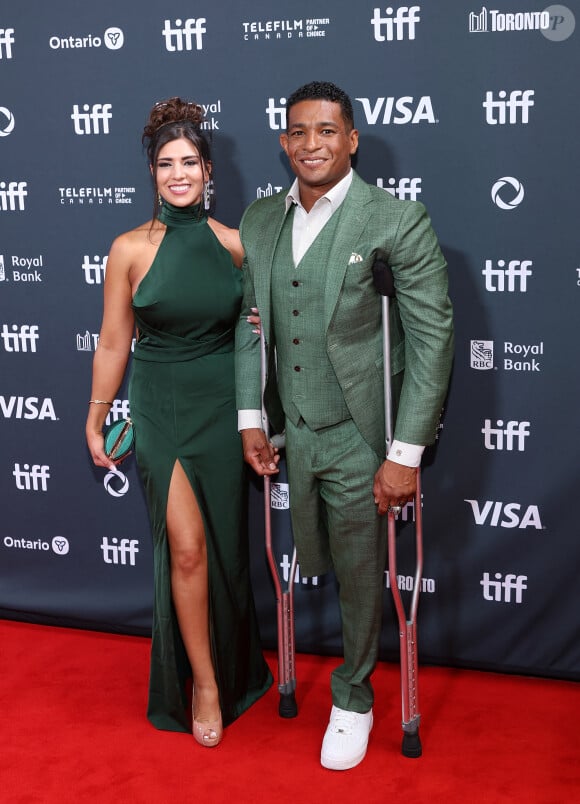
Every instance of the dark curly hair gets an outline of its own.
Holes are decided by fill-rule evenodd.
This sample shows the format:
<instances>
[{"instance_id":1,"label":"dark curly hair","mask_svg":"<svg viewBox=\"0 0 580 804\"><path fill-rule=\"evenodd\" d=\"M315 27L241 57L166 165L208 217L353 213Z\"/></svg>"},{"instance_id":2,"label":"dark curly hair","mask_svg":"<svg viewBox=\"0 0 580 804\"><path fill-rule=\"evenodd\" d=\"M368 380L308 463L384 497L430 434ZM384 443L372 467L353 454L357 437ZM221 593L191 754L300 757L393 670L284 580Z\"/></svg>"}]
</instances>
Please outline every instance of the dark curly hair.
<instances>
[{"instance_id":1,"label":"dark curly hair","mask_svg":"<svg viewBox=\"0 0 580 804\"><path fill-rule=\"evenodd\" d=\"M289 96L286 103L287 119L290 108L297 103L308 100L324 100L340 104L342 117L348 129L354 128L354 117L352 103L350 98L342 89L330 82L314 81L300 87Z\"/></svg>"},{"instance_id":2,"label":"dark curly hair","mask_svg":"<svg viewBox=\"0 0 580 804\"><path fill-rule=\"evenodd\" d=\"M179 97L172 97L168 99L157 102L150 111L149 118L144 128L142 138L150 164L153 168L153 181L156 200L158 193L155 168L159 152L166 144L174 140L182 138L189 140L196 149L205 169L208 170L211 162L211 153L209 140L202 128L204 120L203 108L198 104L183 100Z\"/></svg>"}]
</instances>

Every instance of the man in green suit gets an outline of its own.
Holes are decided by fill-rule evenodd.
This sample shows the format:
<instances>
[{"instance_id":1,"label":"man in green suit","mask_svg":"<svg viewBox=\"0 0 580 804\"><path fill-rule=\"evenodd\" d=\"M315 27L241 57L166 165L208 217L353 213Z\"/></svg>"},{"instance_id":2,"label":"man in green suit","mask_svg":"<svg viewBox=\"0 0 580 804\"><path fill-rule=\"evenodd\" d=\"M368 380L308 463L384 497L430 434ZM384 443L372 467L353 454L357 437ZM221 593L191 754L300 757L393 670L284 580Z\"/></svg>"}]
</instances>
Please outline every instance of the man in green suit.
<instances>
[{"instance_id":1,"label":"man in green suit","mask_svg":"<svg viewBox=\"0 0 580 804\"><path fill-rule=\"evenodd\" d=\"M370 679L377 660L386 559L386 516L389 506L402 505L413 499L423 448L434 441L449 378L453 349L452 310L447 294L446 264L422 203L400 200L362 181L350 166L359 142L349 97L332 83L314 82L298 89L287 100L287 130L279 138L297 178L289 191L254 202L245 212L239 230L246 254L244 299L237 335L236 383L240 425L246 461L261 475L276 473L277 456L261 428L259 410L261 406L259 347L245 320L251 309L257 307L266 341L269 370L265 396L271 424L285 431L293 532L303 576L314 576L333 569L338 580L345 662L331 674L332 711L321 749L322 766L340 771L353 767L364 758L372 723L373 692ZM391 365L394 400L397 410L393 444L385 461L384 396L380 297L373 286L372 265L378 257L392 267L397 298L391 305Z\"/></svg>"}]
</instances>

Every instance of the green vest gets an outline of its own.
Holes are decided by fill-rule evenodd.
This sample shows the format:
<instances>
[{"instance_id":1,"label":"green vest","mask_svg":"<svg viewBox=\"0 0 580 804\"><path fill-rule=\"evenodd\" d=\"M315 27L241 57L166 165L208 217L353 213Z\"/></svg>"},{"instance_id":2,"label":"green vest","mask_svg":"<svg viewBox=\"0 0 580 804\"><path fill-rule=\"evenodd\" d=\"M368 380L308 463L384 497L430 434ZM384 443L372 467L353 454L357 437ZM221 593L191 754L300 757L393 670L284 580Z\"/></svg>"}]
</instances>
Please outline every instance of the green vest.
<instances>
[{"instance_id":1,"label":"green vest","mask_svg":"<svg viewBox=\"0 0 580 804\"><path fill-rule=\"evenodd\" d=\"M316 430L351 418L339 383L326 351L326 336L323 317L328 255L339 224L341 208L332 216L295 268L292 253L292 232L293 208L286 216L274 257L272 271L272 301L273 323L277 357L278 388L285 415L296 425L301 417L310 429Z\"/></svg>"}]
</instances>

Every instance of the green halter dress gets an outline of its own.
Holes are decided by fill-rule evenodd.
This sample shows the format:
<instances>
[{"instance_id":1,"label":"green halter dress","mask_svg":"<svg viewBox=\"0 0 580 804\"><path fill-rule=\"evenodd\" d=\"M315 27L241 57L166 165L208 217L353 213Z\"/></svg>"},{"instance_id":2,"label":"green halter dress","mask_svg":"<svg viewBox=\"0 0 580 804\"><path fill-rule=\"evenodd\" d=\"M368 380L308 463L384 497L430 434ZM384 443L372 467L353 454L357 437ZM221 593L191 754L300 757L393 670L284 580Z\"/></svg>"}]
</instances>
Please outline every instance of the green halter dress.
<instances>
[{"instance_id":1,"label":"green halter dress","mask_svg":"<svg viewBox=\"0 0 580 804\"><path fill-rule=\"evenodd\" d=\"M234 384L234 330L241 303L241 274L212 231L200 206L180 208L165 203L158 218L168 227L152 264L133 296L133 309L138 330L129 388L130 408L136 435L135 452L146 495L154 543L154 606L148 717L157 728L179 731L191 731L191 705L187 688L191 673L172 601L170 581L170 559L166 527L166 510L171 474L177 461L181 464L195 494L204 521L208 560L210 636L224 726L233 721L266 691L273 680L262 655L249 575L245 471L237 426Z\"/></svg>"}]
</instances>

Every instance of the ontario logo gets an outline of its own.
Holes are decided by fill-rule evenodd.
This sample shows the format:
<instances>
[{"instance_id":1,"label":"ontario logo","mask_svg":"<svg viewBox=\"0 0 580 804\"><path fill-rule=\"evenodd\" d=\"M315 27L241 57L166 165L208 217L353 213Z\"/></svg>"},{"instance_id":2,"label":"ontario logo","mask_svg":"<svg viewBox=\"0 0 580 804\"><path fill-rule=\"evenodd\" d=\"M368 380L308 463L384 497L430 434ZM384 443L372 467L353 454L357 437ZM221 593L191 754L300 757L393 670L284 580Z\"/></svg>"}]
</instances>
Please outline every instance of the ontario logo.
<instances>
[{"instance_id":1,"label":"ontario logo","mask_svg":"<svg viewBox=\"0 0 580 804\"><path fill-rule=\"evenodd\" d=\"M113 50L118 50L122 48L124 44L124 34L121 28L117 27L109 27L104 31L102 35L94 34L89 34L78 36L72 35L66 36L52 35L49 39L49 46L51 50L87 49L88 48L100 48L104 45L106 49Z\"/></svg>"}]
</instances>

